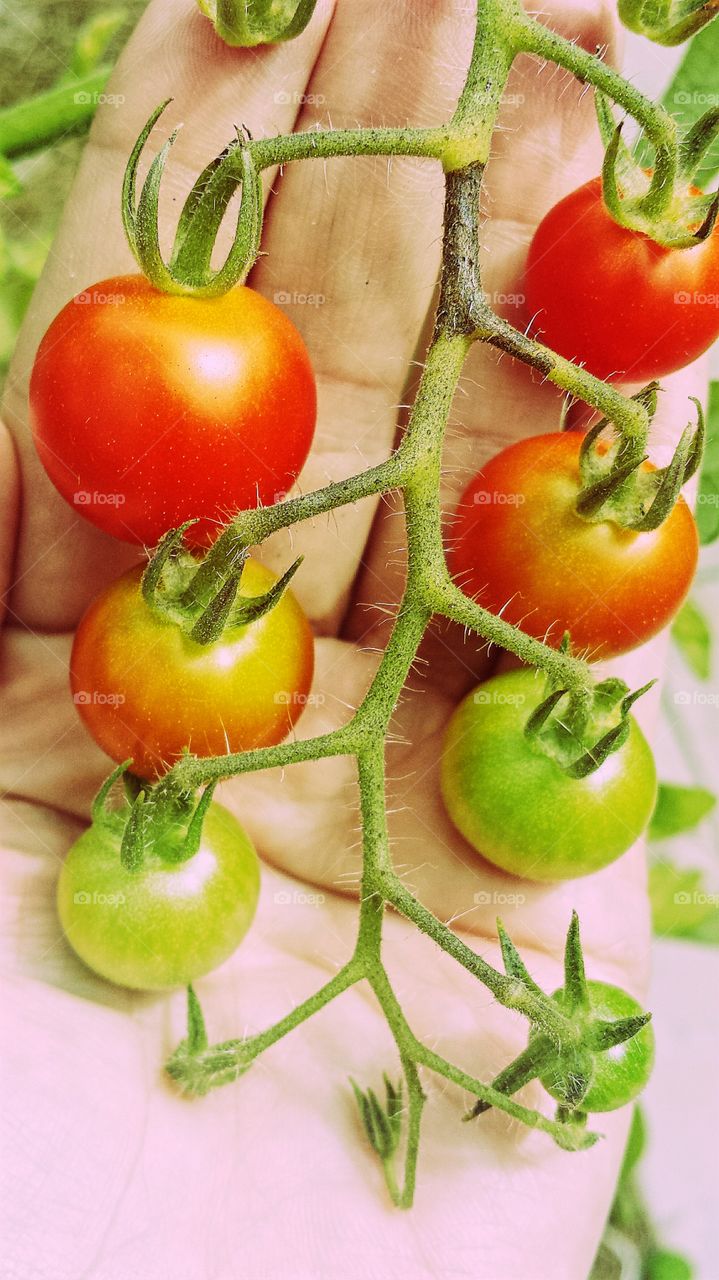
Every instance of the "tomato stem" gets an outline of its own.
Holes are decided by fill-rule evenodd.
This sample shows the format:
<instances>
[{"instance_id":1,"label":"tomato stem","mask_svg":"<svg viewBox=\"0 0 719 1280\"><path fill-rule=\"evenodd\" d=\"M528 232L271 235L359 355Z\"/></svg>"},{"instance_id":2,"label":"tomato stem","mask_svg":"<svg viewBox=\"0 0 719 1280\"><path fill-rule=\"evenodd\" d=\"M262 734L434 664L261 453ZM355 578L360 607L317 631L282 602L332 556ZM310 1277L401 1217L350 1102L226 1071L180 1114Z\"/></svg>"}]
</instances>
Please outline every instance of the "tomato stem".
<instances>
[{"instance_id":1,"label":"tomato stem","mask_svg":"<svg viewBox=\"0 0 719 1280\"><path fill-rule=\"evenodd\" d=\"M513 1101L503 1090L480 1082L420 1042L407 1022L382 962L382 936L386 907L395 909L482 983L505 1008L525 1016L539 1034L532 1054L584 1051L583 966L576 922L568 946L572 1008L569 1013L536 985L500 924L504 974L485 961L447 924L435 917L404 885L394 870L386 810L386 739L396 707L433 614L439 614L546 672L553 687L569 693L569 722L584 725L594 701L591 668L562 648L545 646L469 599L451 578L445 557L440 489L444 436L467 356L479 340L533 368L561 390L597 409L616 429L626 450L643 452L652 412L646 396L629 398L496 317L483 291L479 257L481 184L497 116L514 56L521 51L551 60L602 91L635 117L656 149L655 172L644 203L655 212L667 205L677 168L676 128L670 118L595 56L524 15L518 0L483 0L477 6L476 37L466 81L451 121L437 128L322 130L231 144L199 177L179 221L177 246L195 244L192 253L179 247L166 270L185 273L171 288L210 288L208 239L217 231L215 214L236 187L268 169L296 160L355 155L416 156L439 161L445 170L445 202L440 289L433 334L404 437L389 458L365 472L270 507L240 512L219 538L193 576L181 603L198 611L207 610L249 548L281 529L363 499L397 490L403 497L408 557L405 589L374 679L348 723L328 733L249 752L202 759L188 756L177 762L156 789L171 796L251 771L347 755L356 761L363 844L363 858L358 931L353 956L331 980L274 1025L257 1035L192 1052L185 1040L167 1066L179 1082L198 1093L237 1078L257 1056L360 980L368 981L392 1032L404 1075L408 1101L403 1185L397 1183L387 1126L394 1096L388 1092L387 1113L379 1114L375 1097L367 1116L393 1201L408 1208L413 1198L424 1096L419 1069L436 1072L480 1101L550 1135L569 1150L589 1146L596 1138L573 1121L552 1120ZM133 194L139 151L136 147L128 169L126 212L131 238L142 231L142 195L136 209ZM145 217L154 211L161 160L147 186ZM145 241L154 254L158 237L145 227ZM193 258L191 279L184 258Z\"/></svg>"}]
</instances>

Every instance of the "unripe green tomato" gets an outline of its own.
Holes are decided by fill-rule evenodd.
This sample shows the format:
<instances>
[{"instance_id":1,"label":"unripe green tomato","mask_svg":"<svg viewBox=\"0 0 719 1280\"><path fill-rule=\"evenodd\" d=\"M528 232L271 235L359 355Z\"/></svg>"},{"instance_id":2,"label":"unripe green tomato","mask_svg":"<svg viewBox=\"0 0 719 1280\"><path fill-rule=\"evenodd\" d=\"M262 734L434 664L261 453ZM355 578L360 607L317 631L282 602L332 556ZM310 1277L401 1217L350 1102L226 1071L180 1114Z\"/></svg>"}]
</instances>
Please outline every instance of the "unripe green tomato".
<instances>
[{"instance_id":1,"label":"unripe green tomato","mask_svg":"<svg viewBox=\"0 0 719 1280\"><path fill-rule=\"evenodd\" d=\"M255 912L259 891L259 862L254 847L242 827L226 809L213 802L205 815L200 846L196 854L185 861L177 861L178 832L164 844L158 840L137 869L129 870L119 859L124 824L111 814L106 821L92 825L71 847L60 874L57 892L58 912L67 940L81 959L99 975L121 986L151 991L182 986L215 968L231 955L247 932Z\"/></svg>"},{"instance_id":2,"label":"unripe green tomato","mask_svg":"<svg viewBox=\"0 0 719 1280\"><path fill-rule=\"evenodd\" d=\"M624 853L644 831L655 806L657 781L652 752L633 717L627 741L594 772L581 779L569 777L538 745L524 737L524 726L532 711L545 697L544 681L530 669L520 669L491 678L467 696L452 715L445 738L441 770L441 791L449 816L466 840L489 862L511 874L542 882L582 876L602 868Z\"/></svg>"},{"instance_id":3,"label":"unripe green tomato","mask_svg":"<svg viewBox=\"0 0 719 1280\"><path fill-rule=\"evenodd\" d=\"M609 1049L593 1054L592 1083L579 1104L585 1112L607 1112L622 1106L636 1098L649 1080L654 1060L654 1034L651 1024L647 1023L630 1039ZM641 1015L644 1011L636 1000L620 988L598 981L588 981L587 986L591 1012L597 1019L611 1021ZM565 1102L566 1082L558 1077L556 1065L552 1064L540 1077L541 1083L551 1096L561 1102ZM565 991L560 988L552 997L560 1006L566 1003Z\"/></svg>"}]
</instances>

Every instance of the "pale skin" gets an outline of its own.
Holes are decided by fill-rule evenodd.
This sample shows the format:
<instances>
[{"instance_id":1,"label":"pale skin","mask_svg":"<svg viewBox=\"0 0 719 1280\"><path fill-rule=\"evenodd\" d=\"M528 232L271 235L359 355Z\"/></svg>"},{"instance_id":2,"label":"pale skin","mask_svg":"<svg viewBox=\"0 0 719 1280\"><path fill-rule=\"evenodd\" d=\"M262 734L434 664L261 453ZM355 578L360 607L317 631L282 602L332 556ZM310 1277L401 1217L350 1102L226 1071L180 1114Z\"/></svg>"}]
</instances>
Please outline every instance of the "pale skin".
<instances>
[{"instance_id":1,"label":"pale skin","mask_svg":"<svg viewBox=\"0 0 719 1280\"><path fill-rule=\"evenodd\" d=\"M606 1138L587 1153L572 1155L493 1112L469 1126L459 1123L467 1099L430 1076L415 1209L405 1215L391 1207L356 1116L346 1077L377 1086L383 1069L398 1076L396 1052L370 992L360 985L268 1052L242 1081L194 1102L179 1097L160 1069L184 1031L185 997L131 995L92 977L60 936L53 889L62 857L87 820L89 800L109 766L80 726L66 685L71 631L96 590L137 558L137 550L100 536L55 494L35 458L27 430L27 378L38 341L56 311L81 287L133 266L119 223L119 187L129 147L157 102L172 95L173 122L183 120L165 190L177 197L242 122L258 137L312 124L438 123L451 115L468 60L473 5L457 0L322 0L308 30L293 44L251 53L225 50L187 0L153 0L108 89L124 101L101 108L8 381L0 473L0 544L7 601L0 776L4 833L5 1097L12 1100L13 1129L6 1139L6 1253L13 1274L53 1278L215 1280L236 1277L472 1276L474 1280L575 1280L588 1274L609 1206L629 1119L628 1109L593 1121ZM273 178L260 261L249 282L261 291L323 295L321 304L288 307L308 343L318 376L321 412L313 453L300 482L304 491L369 466L389 452L430 304L438 265L442 177L433 161L349 160L303 163ZM439 802L436 775L441 732L455 702L484 668L478 642L442 627L431 637L396 717L390 760L395 864L427 906L496 964L495 916L500 913L538 981L559 986L561 947L573 906L580 912L589 975L645 993L648 933L644 865L638 850L589 880L542 888L495 873L454 834ZM222 798L247 825L266 862L259 918L240 952L198 986L212 1041L262 1029L323 983L350 954L355 930L359 852L353 764L340 760L241 779L222 787ZM263 553L276 568L305 553L296 588L318 634L316 704L308 707L298 730L306 737L342 722L371 679L401 585L403 528L396 501L363 504L276 537ZM598 171L600 153L591 100L565 73L524 60L515 67L487 175L484 257L487 291L513 294L532 227L556 198ZM406 923L387 919L385 959L414 1030L451 1060L487 1081L525 1043L525 1025ZM561 404L558 394L508 359L475 349L454 405L445 479L447 509L482 460L516 437L557 428ZM553 9L548 19L559 31L618 56L610 10L578 2ZM659 460L690 417L687 395L702 394L701 370L666 381L655 436ZM638 684L661 667L661 644L611 668ZM542 1091L530 1086L522 1100L547 1108ZM178 205L165 198L167 224Z\"/></svg>"}]
</instances>

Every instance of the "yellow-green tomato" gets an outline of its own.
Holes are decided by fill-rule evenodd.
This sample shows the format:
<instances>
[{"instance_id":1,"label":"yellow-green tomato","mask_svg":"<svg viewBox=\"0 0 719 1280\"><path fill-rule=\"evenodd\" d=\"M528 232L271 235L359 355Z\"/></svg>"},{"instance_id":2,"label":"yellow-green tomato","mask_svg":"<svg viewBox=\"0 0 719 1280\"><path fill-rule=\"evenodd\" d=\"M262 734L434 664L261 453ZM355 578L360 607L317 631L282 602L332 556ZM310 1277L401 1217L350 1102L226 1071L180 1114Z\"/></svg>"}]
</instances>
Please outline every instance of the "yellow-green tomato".
<instances>
[{"instance_id":1,"label":"yellow-green tomato","mask_svg":"<svg viewBox=\"0 0 719 1280\"><path fill-rule=\"evenodd\" d=\"M656 773L651 750L633 718L626 743L591 774L579 779L568 776L540 745L524 736L524 726L533 709L545 698L544 681L526 668L493 677L467 696L452 715L445 739L441 768L441 792L450 817L465 839L489 862L511 874L542 882L582 876L606 866L626 851L645 829L656 799Z\"/></svg>"},{"instance_id":2,"label":"yellow-green tomato","mask_svg":"<svg viewBox=\"0 0 719 1280\"><path fill-rule=\"evenodd\" d=\"M640 1094L650 1077L654 1061L655 1038L652 1026L648 1022L631 1038L609 1049L595 1053L592 1057L593 1067L589 1088L579 1104L582 1110L589 1112L607 1112L625 1105ZM639 1003L621 988L598 981L589 981L586 986L592 1015L598 1019L609 1022L641 1015L644 1011ZM567 1083L559 1064L546 1069L540 1076L542 1084L552 1096L561 1102L566 1099ZM561 1006L568 1002L564 989L560 989L551 997Z\"/></svg>"},{"instance_id":3,"label":"yellow-green tomato","mask_svg":"<svg viewBox=\"0 0 719 1280\"><path fill-rule=\"evenodd\" d=\"M232 954L249 929L256 909L260 880L257 853L243 828L225 808L211 803L205 816L199 850L188 859L178 861L179 838L156 841L136 870L125 867L119 857L123 826L115 814L89 828L71 847L60 874L57 895L59 915L67 940L81 959L99 975L121 986L151 991L182 986L214 969Z\"/></svg>"}]
</instances>

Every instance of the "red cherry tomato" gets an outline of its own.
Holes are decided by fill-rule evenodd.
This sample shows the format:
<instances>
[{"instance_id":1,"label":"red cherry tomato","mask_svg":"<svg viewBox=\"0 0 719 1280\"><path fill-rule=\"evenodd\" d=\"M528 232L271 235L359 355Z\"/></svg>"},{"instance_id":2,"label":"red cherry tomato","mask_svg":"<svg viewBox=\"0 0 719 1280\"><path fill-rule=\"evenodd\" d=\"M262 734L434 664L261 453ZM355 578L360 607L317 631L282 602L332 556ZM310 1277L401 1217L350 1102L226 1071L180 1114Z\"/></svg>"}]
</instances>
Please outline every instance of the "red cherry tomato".
<instances>
[{"instance_id":1,"label":"red cherry tomato","mask_svg":"<svg viewBox=\"0 0 719 1280\"><path fill-rule=\"evenodd\" d=\"M698 560L698 537L693 515L681 497L664 523L655 531L644 533L629 532L610 520L588 521L577 514L575 507L579 486L579 453L582 436L576 433L553 433L526 439L507 448L490 460L465 490L450 529L451 546L448 555L451 571L466 593L533 636L558 644L567 629L576 650L588 650L591 658L607 657L630 650L660 631L676 613L689 588Z\"/></svg>"},{"instance_id":2,"label":"red cherry tomato","mask_svg":"<svg viewBox=\"0 0 719 1280\"><path fill-rule=\"evenodd\" d=\"M641 233L624 228L614 221L603 202L601 179L594 179L557 203L542 220L530 245L524 284L526 314L540 340L565 357L584 365L599 378L619 377L638 382L664 376L692 362L719 337L719 234L716 230L701 244L687 249L665 249Z\"/></svg>"},{"instance_id":3,"label":"red cherry tomato","mask_svg":"<svg viewBox=\"0 0 719 1280\"><path fill-rule=\"evenodd\" d=\"M119 539L152 545L169 529L197 516L201 521L187 535L197 545L206 543L217 530L217 524L239 509L272 503L292 485L309 452L316 420L316 389L309 356L297 329L278 307L250 288L238 287L217 298L206 300L160 293L141 275L108 278L70 301L55 318L39 346L30 383L31 421L39 457L58 491L86 519Z\"/></svg>"}]
</instances>

